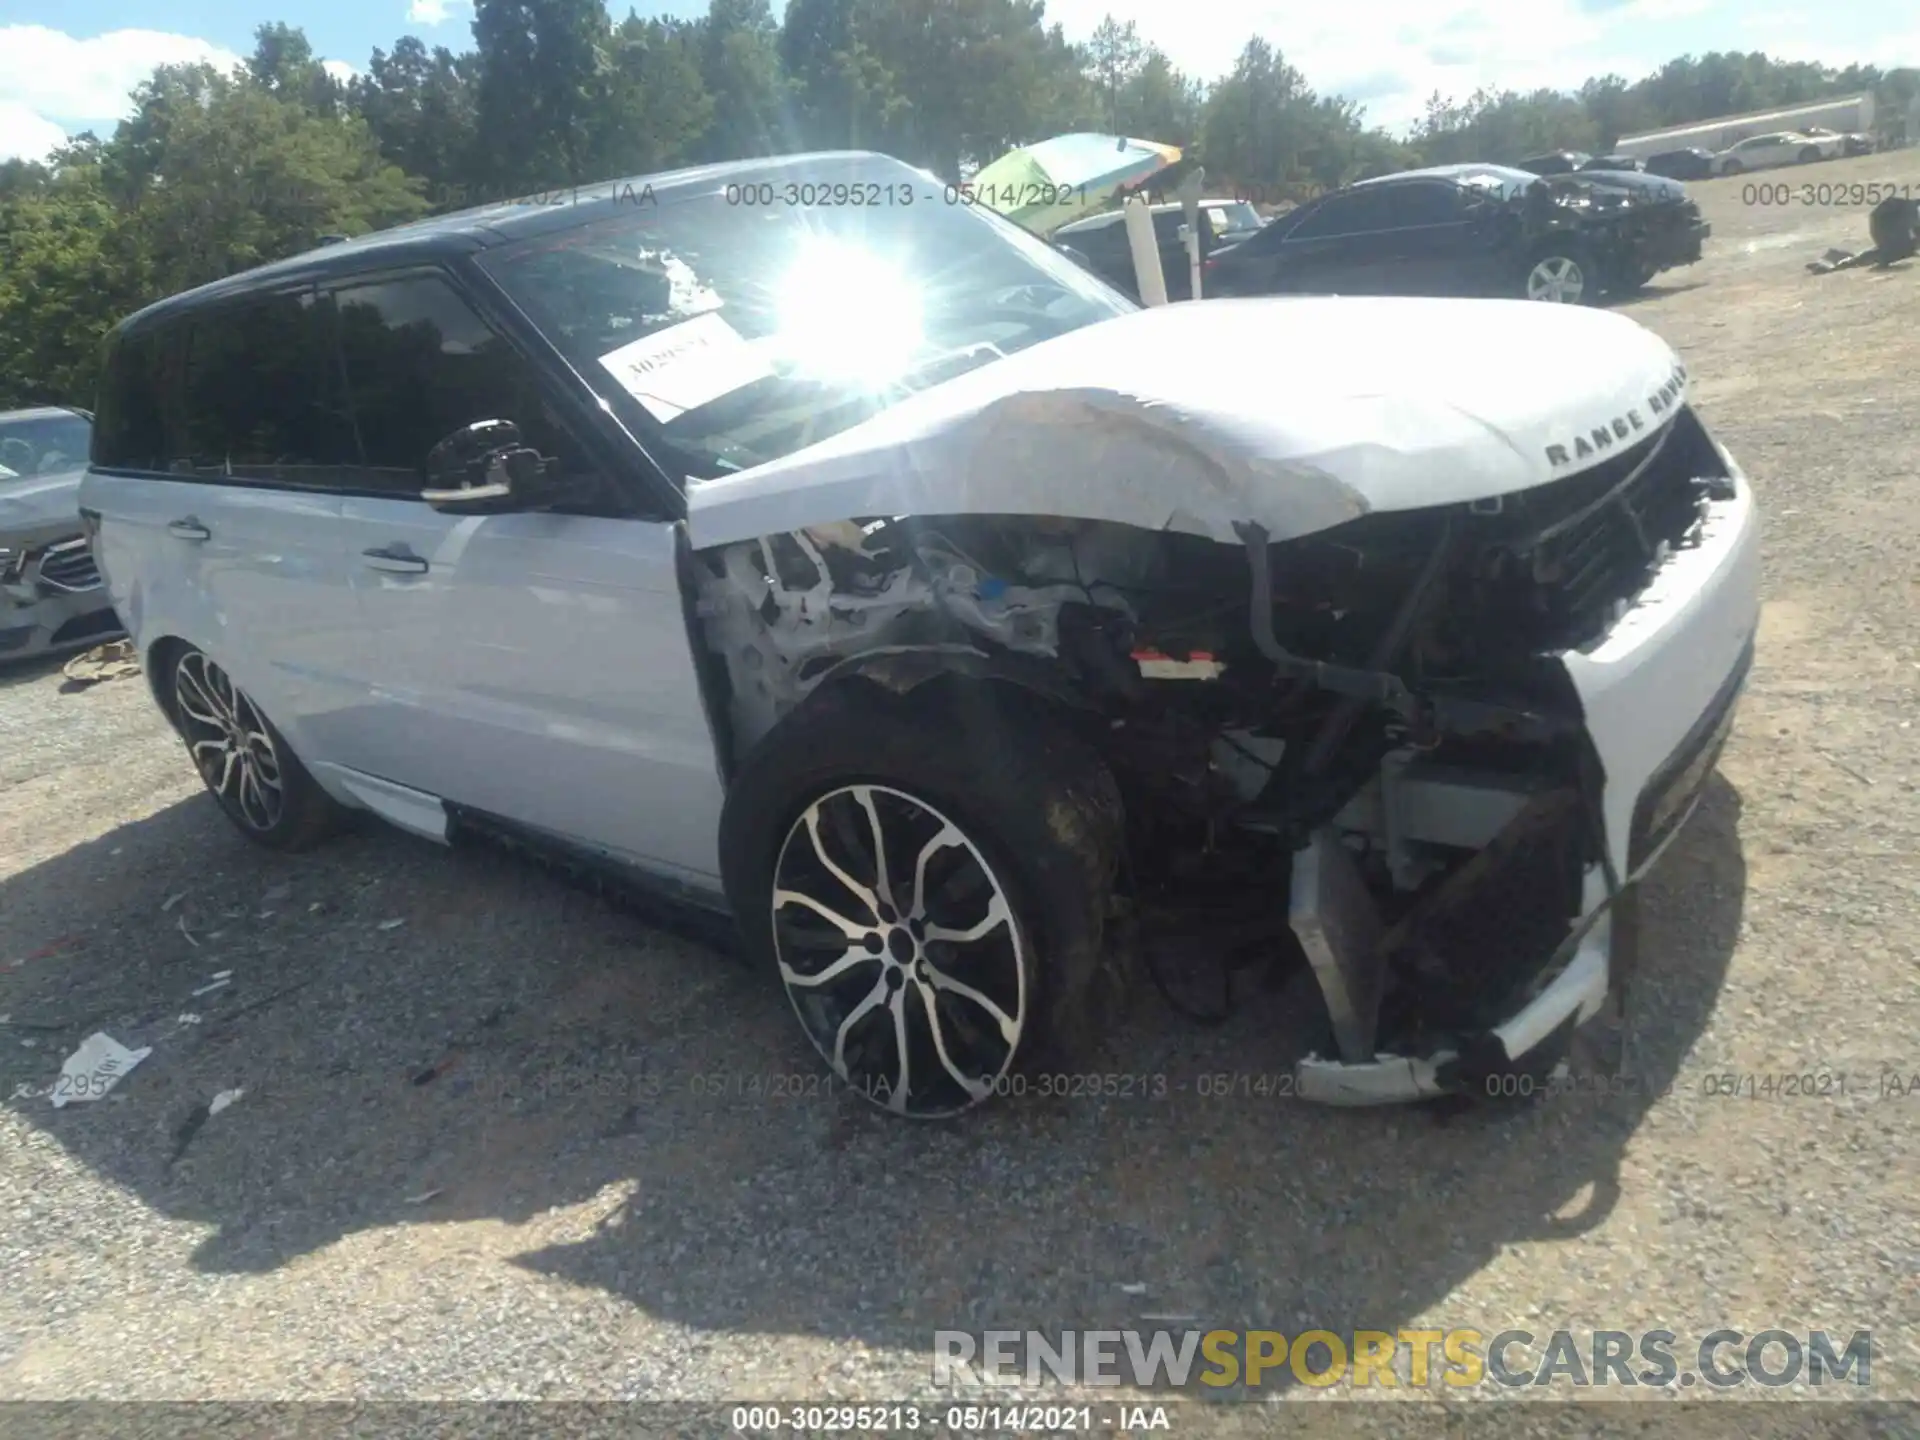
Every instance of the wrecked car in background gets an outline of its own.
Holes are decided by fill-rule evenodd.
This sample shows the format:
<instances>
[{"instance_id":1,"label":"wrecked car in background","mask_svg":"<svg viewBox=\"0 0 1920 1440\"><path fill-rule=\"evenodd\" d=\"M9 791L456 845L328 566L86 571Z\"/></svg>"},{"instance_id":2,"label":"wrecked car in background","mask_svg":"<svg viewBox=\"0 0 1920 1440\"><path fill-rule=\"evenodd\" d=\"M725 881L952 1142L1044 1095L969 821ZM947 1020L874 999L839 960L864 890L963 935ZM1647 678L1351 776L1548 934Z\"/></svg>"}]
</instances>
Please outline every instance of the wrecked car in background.
<instances>
[{"instance_id":1,"label":"wrecked car in background","mask_svg":"<svg viewBox=\"0 0 1920 1440\"><path fill-rule=\"evenodd\" d=\"M1482 296L1589 305L1637 290L1661 271L1698 262L1711 229L1679 183L1640 172L1588 172L1540 176L1507 167L1467 164L1410 171L1355 183L1278 218L1250 239L1215 252L1204 267L1203 290L1209 296L1296 294Z\"/></svg>"},{"instance_id":2,"label":"wrecked car in background","mask_svg":"<svg viewBox=\"0 0 1920 1440\"><path fill-rule=\"evenodd\" d=\"M0 663L79 648L120 632L83 532L77 499L90 444L91 415L59 406L0 412Z\"/></svg>"},{"instance_id":3,"label":"wrecked car in background","mask_svg":"<svg viewBox=\"0 0 1920 1440\"><path fill-rule=\"evenodd\" d=\"M1624 976L1620 905L1694 809L1732 720L1757 622L1757 525L1746 479L1689 406L1687 372L1666 344L1622 316L1505 302L1357 299L1233 301L1139 309L1047 245L881 156L793 157L652 177L568 207L496 206L352 241L163 302L122 323L110 341L88 506L104 568L164 707L229 817L259 843L298 850L357 807L431 838L504 837L624 874L732 920L838 1078L906 1116L949 1116L1012 1090L1023 1067L1064 1075L1101 1054L1131 935L1236 935L1309 967L1325 1042L1297 1068L1298 1094L1343 1104L1410 1100L1550 1063ZM252 388L163 389L188 334ZM893 202L822 209L805 196L830 185ZM728 205L744 184L792 204Z\"/></svg>"}]
</instances>

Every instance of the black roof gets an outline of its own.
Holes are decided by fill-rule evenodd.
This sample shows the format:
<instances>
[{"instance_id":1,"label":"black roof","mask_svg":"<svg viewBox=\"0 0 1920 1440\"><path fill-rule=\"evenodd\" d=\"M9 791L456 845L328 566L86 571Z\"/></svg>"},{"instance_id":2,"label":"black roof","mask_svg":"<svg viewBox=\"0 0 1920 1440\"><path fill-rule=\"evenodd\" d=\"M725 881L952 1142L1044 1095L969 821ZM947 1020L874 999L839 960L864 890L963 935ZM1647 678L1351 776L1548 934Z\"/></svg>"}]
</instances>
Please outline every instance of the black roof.
<instances>
[{"instance_id":1,"label":"black roof","mask_svg":"<svg viewBox=\"0 0 1920 1440\"><path fill-rule=\"evenodd\" d=\"M619 214L623 208L721 188L727 184L838 165L863 168L878 164L898 170L897 182L916 176L938 191L942 182L892 157L863 150L807 153L734 161L584 184L470 208L331 243L188 290L152 303L120 322L123 332L149 325L174 312L227 296L291 283L347 276L377 269L470 254L508 242L569 229Z\"/></svg>"}]
</instances>

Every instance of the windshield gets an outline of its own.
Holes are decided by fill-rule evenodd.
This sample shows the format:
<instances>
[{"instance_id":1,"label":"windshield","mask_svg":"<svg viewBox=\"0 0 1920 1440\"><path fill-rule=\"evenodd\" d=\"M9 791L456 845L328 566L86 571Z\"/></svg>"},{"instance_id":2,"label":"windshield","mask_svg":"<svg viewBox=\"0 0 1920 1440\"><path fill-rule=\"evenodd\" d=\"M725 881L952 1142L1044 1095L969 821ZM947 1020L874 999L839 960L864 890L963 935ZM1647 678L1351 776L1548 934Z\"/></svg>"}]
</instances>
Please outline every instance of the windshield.
<instances>
[{"instance_id":1,"label":"windshield","mask_svg":"<svg viewBox=\"0 0 1920 1440\"><path fill-rule=\"evenodd\" d=\"M0 482L39 475L47 475L84 467L87 462L92 426L84 416L72 413L60 413L13 419L0 419Z\"/></svg>"},{"instance_id":2,"label":"windshield","mask_svg":"<svg viewBox=\"0 0 1920 1440\"><path fill-rule=\"evenodd\" d=\"M1217 233L1260 229L1262 222L1258 213L1250 202L1208 202L1206 208L1211 210L1214 227Z\"/></svg>"},{"instance_id":3,"label":"windshield","mask_svg":"<svg viewBox=\"0 0 1920 1440\"><path fill-rule=\"evenodd\" d=\"M779 170L696 194L663 194L652 204L622 206L618 215L488 252L480 263L591 382L691 477L713 477L776 459L862 422L917 391L1050 338L1137 308L1049 245L999 217L946 195L954 192L901 164L885 163L838 170L828 179ZM834 204L823 197L845 191L867 203Z\"/></svg>"}]
</instances>

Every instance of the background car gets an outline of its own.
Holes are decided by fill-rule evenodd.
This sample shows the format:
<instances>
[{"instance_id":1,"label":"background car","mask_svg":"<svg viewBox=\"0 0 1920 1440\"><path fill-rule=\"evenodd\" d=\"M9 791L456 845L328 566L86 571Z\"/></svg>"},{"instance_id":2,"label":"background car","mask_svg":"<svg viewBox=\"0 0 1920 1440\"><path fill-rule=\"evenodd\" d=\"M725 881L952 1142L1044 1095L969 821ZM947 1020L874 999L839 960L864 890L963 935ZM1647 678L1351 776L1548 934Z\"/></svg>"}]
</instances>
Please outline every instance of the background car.
<instances>
[{"instance_id":1,"label":"background car","mask_svg":"<svg viewBox=\"0 0 1920 1440\"><path fill-rule=\"evenodd\" d=\"M1634 157L1620 154L1610 154L1591 157L1577 167L1577 173L1598 172L1632 173L1641 171L1645 168L1640 160Z\"/></svg>"},{"instance_id":2,"label":"background car","mask_svg":"<svg viewBox=\"0 0 1920 1440\"><path fill-rule=\"evenodd\" d=\"M1875 144L1873 136L1860 132L1836 132L1824 127L1808 127L1803 133L1820 142L1836 139L1840 142L1840 156L1853 157L1875 153ZM1831 158L1823 153L1823 158Z\"/></svg>"},{"instance_id":3,"label":"background car","mask_svg":"<svg viewBox=\"0 0 1920 1440\"><path fill-rule=\"evenodd\" d=\"M1113 210L1076 221L1055 231L1050 239L1077 252L1094 272L1132 298L1139 299L1138 283L1121 210ZM1184 222L1184 207L1176 201L1150 207L1169 299L1191 299L1190 260L1178 233ZM1201 201L1201 251L1203 260L1220 248L1241 241L1259 231L1264 223L1255 208L1245 201L1214 199Z\"/></svg>"},{"instance_id":4,"label":"background car","mask_svg":"<svg viewBox=\"0 0 1920 1440\"><path fill-rule=\"evenodd\" d=\"M1644 284L1663 269L1696 261L1710 229L1678 183L1639 173L1567 175L1548 178L1504 167L1460 165L1415 171L1357 183L1275 220L1253 238L1217 252L1208 263L1202 291L1216 296L1299 293L1503 296L1591 304L1607 292L1624 293Z\"/></svg>"},{"instance_id":5,"label":"background car","mask_svg":"<svg viewBox=\"0 0 1920 1440\"><path fill-rule=\"evenodd\" d=\"M1755 170L1840 158L1845 152L1845 140L1837 135L1822 137L1791 131L1748 137L1719 153L1714 160L1715 174L1733 175Z\"/></svg>"},{"instance_id":6,"label":"background car","mask_svg":"<svg viewBox=\"0 0 1920 1440\"><path fill-rule=\"evenodd\" d=\"M1642 168L1645 173L1683 181L1705 179L1715 174L1715 153L1697 146L1661 152L1648 157Z\"/></svg>"},{"instance_id":7,"label":"background car","mask_svg":"<svg viewBox=\"0 0 1920 1440\"><path fill-rule=\"evenodd\" d=\"M1516 168L1541 176L1574 173L1591 161L1592 157L1584 152L1558 151L1535 156L1518 161Z\"/></svg>"},{"instance_id":8,"label":"background car","mask_svg":"<svg viewBox=\"0 0 1920 1440\"><path fill-rule=\"evenodd\" d=\"M0 662L76 648L119 633L121 628L96 569L79 512L78 493L88 460L93 417L87 412L56 406L0 413Z\"/></svg>"}]
</instances>

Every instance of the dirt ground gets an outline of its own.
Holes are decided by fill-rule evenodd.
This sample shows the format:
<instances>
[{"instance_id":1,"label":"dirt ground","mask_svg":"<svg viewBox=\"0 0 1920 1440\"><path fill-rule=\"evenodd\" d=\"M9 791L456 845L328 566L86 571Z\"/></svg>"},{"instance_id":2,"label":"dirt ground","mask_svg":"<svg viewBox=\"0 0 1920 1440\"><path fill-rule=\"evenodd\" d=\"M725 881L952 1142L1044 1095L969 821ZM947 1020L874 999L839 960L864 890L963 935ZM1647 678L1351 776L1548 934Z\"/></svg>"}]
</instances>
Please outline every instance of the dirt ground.
<instances>
[{"instance_id":1,"label":"dirt ground","mask_svg":"<svg viewBox=\"0 0 1920 1440\"><path fill-rule=\"evenodd\" d=\"M1199 1029L1146 999L1114 1044L1113 1070L1169 1080L1164 1098L1009 1102L955 1127L913 1128L829 1094L781 995L715 955L504 855L456 854L373 828L299 861L250 849L206 799L138 677L65 693L57 665L0 672L0 1096L0 1356L0 1397L893 1399L928 1393L935 1329L1124 1327L1163 1314L1200 1327L1574 1329L1874 1332L1873 1396L1920 1400L1920 1099L1888 1093L1885 1075L1920 1075L1920 776L1912 717L1920 664L1920 264L1815 277L1802 267L1832 245L1866 248L1866 205L1801 204L1800 185L1920 180L1920 150L1692 187L1715 229L1702 264L1663 276L1627 309L1683 353L1704 418L1753 475L1765 513L1765 613L1756 671L1720 779L1646 895L1644 957L1624 1054L1634 1094L1428 1111L1333 1112L1261 1093L1291 1054L1283 996L1249 995L1226 1027ZM36 1091L94 1028L153 1053L107 1100L56 1110ZM1844 1091L1795 1098L1714 1096L1714 1076L1843 1075ZM1748 203L1761 179L1789 184L1789 204Z\"/></svg>"}]
</instances>

